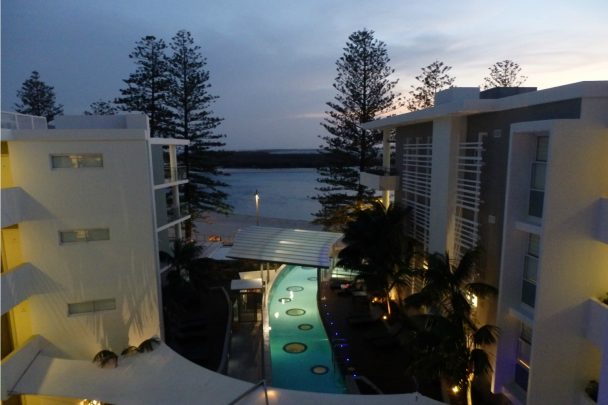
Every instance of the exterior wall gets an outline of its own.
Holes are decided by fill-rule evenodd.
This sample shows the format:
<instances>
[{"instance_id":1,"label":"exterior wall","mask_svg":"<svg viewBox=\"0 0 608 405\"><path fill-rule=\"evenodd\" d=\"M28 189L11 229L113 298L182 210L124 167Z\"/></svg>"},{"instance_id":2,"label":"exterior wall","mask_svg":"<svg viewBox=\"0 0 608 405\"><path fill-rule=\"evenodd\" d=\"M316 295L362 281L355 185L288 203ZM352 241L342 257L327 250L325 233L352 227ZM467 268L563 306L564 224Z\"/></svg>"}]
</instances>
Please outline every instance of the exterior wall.
<instances>
[{"instance_id":1,"label":"exterior wall","mask_svg":"<svg viewBox=\"0 0 608 405\"><path fill-rule=\"evenodd\" d=\"M598 200L608 189L608 129L589 128L586 124L564 123L551 131L542 231L542 256L540 266L534 324L534 332L528 401L532 404L565 402L574 404L588 379L596 379L599 374L599 351L581 333L584 327L584 303L590 296L599 296L608 287L608 246L594 238L595 207Z\"/></svg>"},{"instance_id":2,"label":"exterior wall","mask_svg":"<svg viewBox=\"0 0 608 405\"><path fill-rule=\"evenodd\" d=\"M458 144L466 128L466 121L462 118L455 118L447 117L433 120L431 196L430 228L429 233L429 252L436 252L440 253L449 252L451 256L454 244L454 220L456 185L456 164L458 153Z\"/></svg>"},{"instance_id":3,"label":"exterior wall","mask_svg":"<svg viewBox=\"0 0 608 405\"><path fill-rule=\"evenodd\" d=\"M472 115L467 118L467 141L475 141L480 133L486 134L483 138L483 153L482 184L480 200L479 227L480 237L486 256L486 272L483 276L485 282L495 285L498 283L504 220L503 216L504 212L508 152L511 127L514 123L565 118L576 119L580 117L580 99L573 99L564 101L504 111Z\"/></svg>"},{"instance_id":4,"label":"exterior wall","mask_svg":"<svg viewBox=\"0 0 608 405\"><path fill-rule=\"evenodd\" d=\"M561 120L515 124L512 129L506 202L500 288L499 325L502 330L498 353L494 384L496 390L506 390L518 402L533 404L556 403L579 403L586 382L608 372L600 369L602 352L584 337L586 302L589 297L601 295L608 284L606 265L608 261L608 246L598 240L594 232L598 202L608 189L608 132L602 120L608 108L604 100L583 100L583 120ZM530 183L530 164L533 159L535 134L541 132L549 135L549 152L545 188L543 216L540 224L527 217L527 206ZM522 272L526 236L530 233L538 234L541 240L534 310L521 304ZM527 394L513 385L513 380L520 321L533 327L530 368Z\"/></svg>"},{"instance_id":5,"label":"exterior wall","mask_svg":"<svg viewBox=\"0 0 608 405\"><path fill-rule=\"evenodd\" d=\"M14 182L39 203L39 212L35 220L22 222L19 226L23 256L44 273L44 293L33 296L26 302L30 308L32 333L42 335L58 348L59 353L49 353L78 358L89 359L103 347L117 351L160 333L154 219L149 161L149 146L145 140L101 142L83 140L79 141L56 141L10 142L11 163ZM52 169L49 155L55 153L103 153L103 168ZM59 244L59 230L110 228L110 240ZM66 304L108 298L116 298L116 310L68 316Z\"/></svg>"}]
</instances>

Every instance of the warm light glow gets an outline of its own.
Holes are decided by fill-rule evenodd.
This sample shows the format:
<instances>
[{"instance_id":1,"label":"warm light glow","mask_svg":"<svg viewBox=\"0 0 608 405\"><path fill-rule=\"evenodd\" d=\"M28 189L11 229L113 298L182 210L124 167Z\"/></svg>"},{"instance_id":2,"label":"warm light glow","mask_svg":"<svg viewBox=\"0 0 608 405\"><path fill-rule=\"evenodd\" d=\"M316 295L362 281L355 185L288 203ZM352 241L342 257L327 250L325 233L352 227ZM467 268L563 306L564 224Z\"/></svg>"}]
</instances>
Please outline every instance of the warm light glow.
<instances>
[{"instance_id":1,"label":"warm light glow","mask_svg":"<svg viewBox=\"0 0 608 405\"><path fill-rule=\"evenodd\" d=\"M255 196L255 200L256 204L258 204L260 199L258 191L256 189Z\"/></svg>"},{"instance_id":2,"label":"warm light glow","mask_svg":"<svg viewBox=\"0 0 608 405\"><path fill-rule=\"evenodd\" d=\"M460 389L458 386L453 386L452 388L452 392L456 394L457 393L461 390Z\"/></svg>"},{"instance_id":3,"label":"warm light glow","mask_svg":"<svg viewBox=\"0 0 608 405\"><path fill-rule=\"evenodd\" d=\"M466 293L466 298L469 303L473 308L477 308L478 304L478 297L474 294L470 293Z\"/></svg>"},{"instance_id":4,"label":"warm light glow","mask_svg":"<svg viewBox=\"0 0 608 405\"><path fill-rule=\"evenodd\" d=\"M388 316L387 315L383 315L382 318L383 320L387 320L388 318Z\"/></svg>"}]
</instances>

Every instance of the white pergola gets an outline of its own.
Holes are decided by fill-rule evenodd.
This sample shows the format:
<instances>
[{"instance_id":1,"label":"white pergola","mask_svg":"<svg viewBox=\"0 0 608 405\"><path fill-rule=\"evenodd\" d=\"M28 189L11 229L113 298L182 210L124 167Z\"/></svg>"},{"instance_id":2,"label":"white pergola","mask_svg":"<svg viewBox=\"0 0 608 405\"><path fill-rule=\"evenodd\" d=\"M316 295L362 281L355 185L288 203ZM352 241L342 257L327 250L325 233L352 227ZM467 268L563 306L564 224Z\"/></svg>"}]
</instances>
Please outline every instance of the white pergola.
<instances>
[{"instance_id":1,"label":"white pergola","mask_svg":"<svg viewBox=\"0 0 608 405\"><path fill-rule=\"evenodd\" d=\"M273 263L290 264L321 268L329 268L331 264L330 256L333 246L343 237L341 233L266 227L252 226L240 230L235 237L234 243L227 257L238 259L247 259Z\"/></svg>"}]
</instances>

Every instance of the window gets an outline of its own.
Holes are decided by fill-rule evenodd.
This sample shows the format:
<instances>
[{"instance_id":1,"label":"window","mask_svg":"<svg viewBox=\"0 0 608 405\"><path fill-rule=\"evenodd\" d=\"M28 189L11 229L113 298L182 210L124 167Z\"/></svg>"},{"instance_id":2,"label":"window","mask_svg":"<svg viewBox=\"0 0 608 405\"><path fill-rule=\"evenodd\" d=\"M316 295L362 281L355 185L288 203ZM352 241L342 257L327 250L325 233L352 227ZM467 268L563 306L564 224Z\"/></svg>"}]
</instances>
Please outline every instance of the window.
<instances>
[{"instance_id":1,"label":"window","mask_svg":"<svg viewBox=\"0 0 608 405\"><path fill-rule=\"evenodd\" d=\"M517 354L517 359L514 374L514 379L517 385L521 387L523 390L527 391L530 362L532 331L533 329L521 322L521 327L520 336L518 341Z\"/></svg>"},{"instance_id":2,"label":"window","mask_svg":"<svg viewBox=\"0 0 608 405\"><path fill-rule=\"evenodd\" d=\"M546 166L548 151L548 136L538 136L537 140L535 156L535 160L532 164L531 173L531 179L528 215L542 219L545 184L546 170Z\"/></svg>"},{"instance_id":3,"label":"window","mask_svg":"<svg viewBox=\"0 0 608 405\"><path fill-rule=\"evenodd\" d=\"M62 154L60 155L51 155L51 164L53 169L62 168L98 168L103 167L103 154Z\"/></svg>"},{"instance_id":4,"label":"window","mask_svg":"<svg viewBox=\"0 0 608 405\"><path fill-rule=\"evenodd\" d=\"M91 313L116 309L116 300L113 298L109 299L106 299L73 303L68 303L68 315L73 315L87 313Z\"/></svg>"},{"instance_id":5,"label":"window","mask_svg":"<svg viewBox=\"0 0 608 405\"><path fill-rule=\"evenodd\" d=\"M531 307L535 307L535 297L537 278L538 262L538 258L540 246L540 236L529 233L527 249L527 253L524 259L524 266L522 288L522 302Z\"/></svg>"},{"instance_id":6,"label":"window","mask_svg":"<svg viewBox=\"0 0 608 405\"><path fill-rule=\"evenodd\" d=\"M105 228L99 228L97 229L86 229L74 230L60 231L59 234L60 243L86 242L95 241L110 240L109 229Z\"/></svg>"}]
</instances>

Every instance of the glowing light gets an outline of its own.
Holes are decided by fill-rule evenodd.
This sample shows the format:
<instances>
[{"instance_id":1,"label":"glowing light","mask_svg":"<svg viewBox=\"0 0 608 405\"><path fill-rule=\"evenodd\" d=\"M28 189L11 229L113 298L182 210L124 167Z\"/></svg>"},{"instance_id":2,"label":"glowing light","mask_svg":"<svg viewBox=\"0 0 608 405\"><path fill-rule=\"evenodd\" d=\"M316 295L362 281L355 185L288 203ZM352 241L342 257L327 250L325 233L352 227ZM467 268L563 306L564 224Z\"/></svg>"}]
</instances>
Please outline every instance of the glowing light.
<instances>
[{"instance_id":1,"label":"glowing light","mask_svg":"<svg viewBox=\"0 0 608 405\"><path fill-rule=\"evenodd\" d=\"M455 394L457 394L460 390L461 389L457 386L453 386L452 388L452 392Z\"/></svg>"},{"instance_id":2,"label":"glowing light","mask_svg":"<svg viewBox=\"0 0 608 405\"><path fill-rule=\"evenodd\" d=\"M382 318L383 320L387 320L388 318L388 316L387 315L383 315Z\"/></svg>"},{"instance_id":3,"label":"glowing light","mask_svg":"<svg viewBox=\"0 0 608 405\"><path fill-rule=\"evenodd\" d=\"M275 312L274 315L274 317L278 319L279 317L279 312Z\"/></svg>"}]
</instances>

